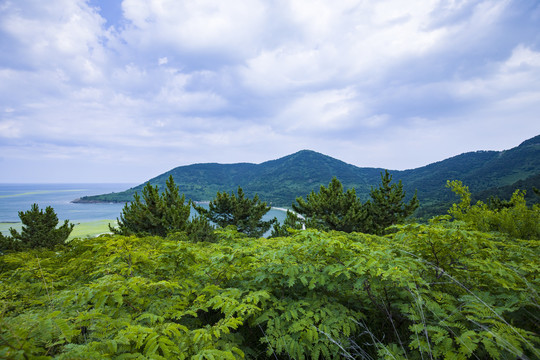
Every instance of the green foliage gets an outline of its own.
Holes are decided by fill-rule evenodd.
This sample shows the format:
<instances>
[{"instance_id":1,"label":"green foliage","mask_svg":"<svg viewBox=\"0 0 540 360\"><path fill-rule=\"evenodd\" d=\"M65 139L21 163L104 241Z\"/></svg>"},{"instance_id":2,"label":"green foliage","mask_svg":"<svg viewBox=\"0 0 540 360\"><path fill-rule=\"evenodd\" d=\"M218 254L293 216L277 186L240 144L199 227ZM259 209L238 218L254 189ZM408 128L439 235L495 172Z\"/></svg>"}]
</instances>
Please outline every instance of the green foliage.
<instances>
[{"instance_id":1,"label":"green foliage","mask_svg":"<svg viewBox=\"0 0 540 360\"><path fill-rule=\"evenodd\" d=\"M187 237L190 241L197 242L213 242L217 241L217 236L215 233L215 227L210 223L206 217L202 216L196 216L191 219L187 225L186 232Z\"/></svg>"},{"instance_id":2,"label":"green foliage","mask_svg":"<svg viewBox=\"0 0 540 360\"><path fill-rule=\"evenodd\" d=\"M302 197L298 197L292 205L293 210L304 217L306 227L324 230L333 230L349 232L365 230L366 225L367 213L365 207L357 196L355 189L349 189L344 192L343 185L335 176L327 187L321 186L318 193L312 192L308 194L305 201Z\"/></svg>"},{"instance_id":3,"label":"green foliage","mask_svg":"<svg viewBox=\"0 0 540 360\"><path fill-rule=\"evenodd\" d=\"M238 231L252 237L260 237L267 231L276 220L266 221L262 221L262 217L271 209L265 202L261 202L257 194L251 199L246 197L241 187L238 187L237 194L223 192L223 193L218 192L214 200L210 201L208 210L200 206L193 205L198 213L219 226L224 228L228 226L235 226Z\"/></svg>"},{"instance_id":4,"label":"green foliage","mask_svg":"<svg viewBox=\"0 0 540 360\"><path fill-rule=\"evenodd\" d=\"M524 241L462 228L460 224L440 219L426 225L401 225L388 237L342 232L298 231L287 237L269 239L248 237L231 229L217 231L217 243L179 242L175 239L105 235L98 238L72 241L70 246L55 252L31 250L0 256L0 358L13 359L133 358L170 359L326 359L355 358L416 359L536 358L540 357L537 314L540 285L540 241Z\"/></svg>"},{"instance_id":5,"label":"green foliage","mask_svg":"<svg viewBox=\"0 0 540 360\"><path fill-rule=\"evenodd\" d=\"M334 177L327 187L321 186L318 193L312 192L306 196L306 200L300 197L296 199L296 204L292 204L293 210L302 215L306 227L324 230L332 230L348 232L363 232L377 234L383 234L385 229L390 226L401 223L418 208L418 201L415 194L408 203L404 202L405 194L401 180L396 184L390 184L393 178L386 170L384 176L381 172L381 183L378 188L372 188L370 193L371 199L364 204L357 196L355 189L344 190L340 181ZM279 232L275 232L285 237L283 229ZM290 219L292 224L296 223L297 219Z\"/></svg>"},{"instance_id":6,"label":"green foliage","mask_svg":"<svg viewBox=\"0 0 540 360\"><path fill-rule=\"evenodd\" d=\"M148 182L142 191L142 199L136 192L132 202L125 205L118 221L118 228L109 226L110 230L116 234L129 235L149 235L166 236L168 233L182 231L186 229L190 213L190 202L185 204L185 195L180 196L178 186L174 183L174 179L170 176L166 183L166 189L160 196L158 186L152 186Z\"/></svg>"},{"instance_id":7,"label":"green foliage","mask_svg":"<svg viewBox=\"0 0 540 360\"><path fill-rule=\"evenodd\" d=\"M11 237L0 236L0 251L11 250L19 250L33 248L47 248L51 249L58 245L64 244L73 229L74 225L69 223L69 220L65 220L63 225L57 227L59 220L53 208L49 206L44 211L39 209L38 204L33 204L27 212L20 211L18 215L22 223L22 228L20 234L17 230L10 228Z\"/></svg>"},{"instance_id":8,"label":"green foliage","mask_svg":"<svg viewBox=\"0 0 540 360\"><path fill-rule=\"evenodd\" d=\"M471 195L467 186L465 186L459 181L448 181L447 185L454 193L460 197L460 202L452 206L449 212L455 219L464 222L473 228L480 231L489 232L496 231L507 235L513 238L526 239L540 239L540 205L536 204L532 208L528 208L525 200L523 191L516 190L509 201L499 201L498 205L487 205L480 201L471 206Z\"/></svg>"},{"instance_id":9,"label":"green foliage","mask_svg":"<svg viewBox=\"0 0 540 360\"><path fill-rule=\"evenodd\" d=\"M401 180L397 183L391 184L392 178L387 169L384 174L381 173L381 185L377 188L372 188L370 194L371 200L369 200L367 206L370 219L371 233L382 234L387 227L402 223L408 217L418 208L419 204L416 193L408 203L404 203L405 194Z\"/></svg>"},{"instance_id":10,"label":"green foliage","mask_svg":"<svg viewBox=\"0 0 540 360\"><path fill-rule=\"evenodd\" d=\"M13 244L11 239L10 238L5 236L0 232L0 252L12 249L13 248Z\"/></svg>"},{"instance_id":11,"label":"green foliage","mask_svg":"<svg viewBox=\"0 0 540 360\"><path fill-rule=\"evenodd\" d=\"M302 226L301 218L299 218L299 215L289 210L288 209L286 213L286 217L282 224L275 222L272 229L271 237L276 237L289 236L292 231L302 229L303 225Z\"/></svg>"},{"instance_id":12,"label":"green foliage","mask_svg":"<svg viewBox=\"0 0 540 360\"><path fill-rule=\"evenodd\" d=\"M322 359L540 359L540 345L538 309L540 289L540 238L530 231L539 207L527 208L522 193L517 192L510 202L512 206L494 210L481 203L471 205L470 191L458 181L448 184L462 199L449 210L457 221L448 215L432 219L428 224L393 225L391 234L383 236L341 231L295 230L299 220L293 212L288 213L290 230L279 228L289 236L269 239L248 237L233 226L212 233L212 242L199 240L207 235L208 220L201 217L187 225L184 231L170 232L167 238L106 235L94 239L76 240L55 249L29 249L0 256L0 358L13 359ZM328 188L337 194L345 195L337 180Z\"/></svg>"},{"instance_id":13,"label":"green foliage","mask_svg":"<svg viewBox=\"0 0 540 360\"><path fill-rule=\"evenodd\" d=\"M489 203L491 198L504 199L509 199L517 189L525 191L525 199L528 205L540 204L540 197L534 189L538 190L537 187L540 187L540 172L524 179L521 179L509 185L490 188L486 190L474 193L473 194L473 200L480 200Z\"/></svg>"}]
</instances>

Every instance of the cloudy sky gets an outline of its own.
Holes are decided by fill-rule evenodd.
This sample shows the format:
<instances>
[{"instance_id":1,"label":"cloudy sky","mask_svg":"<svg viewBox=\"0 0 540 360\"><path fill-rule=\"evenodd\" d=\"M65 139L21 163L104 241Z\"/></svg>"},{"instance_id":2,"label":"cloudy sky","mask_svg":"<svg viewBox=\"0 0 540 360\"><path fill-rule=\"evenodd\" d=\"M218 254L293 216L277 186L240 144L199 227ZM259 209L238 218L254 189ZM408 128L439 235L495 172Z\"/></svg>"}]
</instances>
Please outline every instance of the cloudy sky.
<instances>
[{"instance_id":1,"label":"cloudy sky","mask_svg":"<svg viewBox=\"0 0 540 360\"><path fill-rule=\"evenodd\" d=\"M203 162L260 162L281 157L303 149L312 149L358 166L397 169L415 168L468 151L508 149L540 133L540 2L536 0L407 0L46 0L0 0L0 182L141 182L177 166Z\"/></svg>"}]
</instances>

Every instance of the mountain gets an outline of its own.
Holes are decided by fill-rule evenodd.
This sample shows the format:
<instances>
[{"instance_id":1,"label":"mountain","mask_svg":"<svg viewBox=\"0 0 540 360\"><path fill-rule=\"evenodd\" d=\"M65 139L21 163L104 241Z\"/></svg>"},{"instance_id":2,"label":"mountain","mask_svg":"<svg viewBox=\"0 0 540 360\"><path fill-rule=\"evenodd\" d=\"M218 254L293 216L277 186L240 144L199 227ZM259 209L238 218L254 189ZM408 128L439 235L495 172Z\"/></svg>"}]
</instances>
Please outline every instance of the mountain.
<instances>
[{"instance_id":1,"label":"mountain","mask_svg":"<svg viewBox=\"0 0 540 360\"><path fill-rule=\"evenodd\" d=\"M198 201L207 201L213 199L218 191L235 191L239 185L249 197L257 193L261 199L275 206L290 206L298 196L305 196L313 190L317 191L321 185L327 185L334 175L343 183L345 188L355 188L358 196L364 201L368 199L371 187L377 187L380 182L382 168L372 168L358 167L310 150L304 150L278 159L256 164L247 163L227 164L208 163L180 166L149 180L150 183L163 188L168 177L172 175L186 198ZM513 187L520 185L519 181L527 181L528 186L533 186L540 173L540 134L509 150L501 151L479 151L466 153L422 167L404 171L390 170L395 181L401 180L409 197L416 191L421 204L418 215L427 216L438 213L443 213L456 198L445 186L447 180L460 180L481 198L490 194L511 192ZM130 201L135 192L141 192L145 184L141 184L124 192L84 197L75 201L82 202L119 202Z\"/></svg>"},{"instance_id":2,"label":"mountain","mask_svg":"<svg viewBox=\"0 0 540 360\"><path fill-rule=\"evenodd\" d=\"M279 159L269 161L259 164L242 163L234 164L219 164L215 163L197 164L178 167L149 180L149 182L162 188L170 175L174 177L176 183L187 198L197 201L207 201L213 199L218 191L236 191L237 187L241 186L246 194L251 197L256 194L262 199L275 206L289 206L299 196L303 196L313 190L317 191L321 185L328 185L333 176L337 176L346 188L354 187L367 200L370 188L380 180L380 173L384 169L366 168L361 168L310 150L303 150ZM141 184L123 192L84 197L77 202L122 202L131 200L134 192L141 192L145 184Z\"/></svg>"},{"instance_id":3,"label":"mountain","mask_svg":"<svg viewBox=\"0 0 540 360\"><path fill-rule=\"evenodd\" d=\"M511 192L516 189L519 180L524 180L534 176L540 174L540 134L509 150L499 151L479 151L466 153L419 168L395 173L396 178L402 179L405 190L410 191L418 190L418 197L421 202L421 208L418 212L417 216L427 216L444 213L448 206L458 198L444 186L447 180L460 180L469 187L475 199L486 200L489 196L488 189L492 192L497 188L504 187Z\"/></svg>"}]
</instances>

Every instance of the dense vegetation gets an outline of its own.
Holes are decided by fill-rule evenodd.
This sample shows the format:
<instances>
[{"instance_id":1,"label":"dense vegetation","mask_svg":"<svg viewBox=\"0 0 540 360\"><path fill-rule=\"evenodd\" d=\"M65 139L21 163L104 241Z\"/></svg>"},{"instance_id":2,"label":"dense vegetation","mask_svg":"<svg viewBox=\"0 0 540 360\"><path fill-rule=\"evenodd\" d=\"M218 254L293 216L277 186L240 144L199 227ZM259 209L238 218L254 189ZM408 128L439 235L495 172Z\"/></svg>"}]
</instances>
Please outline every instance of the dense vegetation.
<instances>
[{"instance_id":1,"label":"dense vegetation","mask_svg":"<svg viewBox=\"0 0 540 360\"><path fill-rule=\"evenodd\" d=\"M491 198L510 199L513 194L518 189L524 192L524 198L529 205L540 204L540 198L537 194L540 187L540 172L537 175L531 176L522 180L519 180L510 185L490 188L484 191L478 192L473 195L473 199L485 202L489 202Z\"/></svg>"},{"instance_id":2,"label":"dense vegetation","mask_svg":"<svg viewBox=\"0 0 540 360\"><path fill-rule=\"evenodd\" d=\"M370 199L364 203L358 198L354 189L349 189L345 191L340 181L334 177L327 187L321 186L317 193L313 191L304 198L298 197L292 207L295 213L288 211L285 223L279 227L274 226L274 236L278 234L285 235L284 227L289 226L295 229L308 227L327 231L331 230L349 232L359 232L382 235L387 227L403 223L418 207L418 201L415 194L408 203L404 202L405 195L402 182L391 184L392 177L386 170L383 176L381 172L381 184L376 188L372 188L370 192Z\"/></svg>"},{"instance_id":3,"label":"dense vegetation","mask_svg":"<svg viewBox=\"0 0 540 360\"><path fill-rule=\"evenodd\" d=\"M123 235L135 235L142 236L147 235L164 236L175 233L182 232L194 241L213 241L215 237L213 232L214 228L206 218L201 216L190 217L192 202L190 200L186 202L184 194L180 195L179 189L175 182L171 175L166 182L166 190L160 194L157 186L153 186L148 182L142 190L142 198L135 192L133 201L125 205L115 227L109 224L109 228L112 233Z\"/></svg>"},{"instance_id":4,"label":"dense vegetation","mask_svg":"<svg viewBox=\"0 0 540 360\"><path fill-rule=\"evenodd\" d=\"M256 194L271 206L282 206L289 207L299 195L317 191L321 185L327 185L335 175L347 190L354 188L357 196L363 201L368 200L371 188L379 182L379 173L385 169L360 168L312 151L305 150L282 158L258 164L197 164L178 167L148 181L163 190L167 179L171 174L188 199L207 201L213 198L217 192L233 192L240 185L247 196L252 197ZM405 191L410 195L414 194L416 189L420 207L415 215L426 219L435 215L443 214L453 201L452 196L445 188L447 179L458 179L469 185L474 197L485 202L490 195L497 195L501 198L508 198L517 189L529 189L530 184L517 183L524 180L534 181L533 186L540 187L538 175L540 174L540 136L536 136L509 150L503 151L481 151L466 153L416 169L401 171L391 171L395 179L403 181ZM142 192L143 184L123 192L87 197L81 201L131 201L135 191ZM532 198L527 198L528 202L537 200ZM526 190L529 197L532 191Z\"/></svg>"},{"instance_id":5,"label":"dense vegetation","mask_svg":"<svg viewBox=\"0 0 540 360\"><path fill-rule=\"evenodd\" d=\"M57 245L63 244L68 238L74 227L67 219L61 226L57 227L59 222L57 215L52 207L48 206L45 210L39 208L38 204L33 204L30 210L26 211L20 211L18 215L22 223L21 233L10 227L10 236L5 236L0 233L0 253L4 251L29 249L36 248L52 248Z\"/></svg>"},{"instance_id":6,"label":"dense vegetation","mask_svg":"<svg viewBox=\"0 0 540 360\"><path fill-rule=\"evenodd\" d=\"M246 197L241 187L238 187L237 194L224 192L222 193L218 192L215 199L209 202L209 208L207 209L201 206L193 205L195 210L203 217L209 221L223 228L230 226L234 226L237 231L252 237L261 237L269 230L273 223L277 222L276 218L269 221L263 221L262 218L271 208L264 202L260 201L257 195L250 199Z\"/></svg>"},{"instance_id":7,"label":"dense vegetation","mask_svg":"<svg viewBox=\"0 0 540 360\"><path fill-rule=\"evenodd\" d=\"M200 241L185 231L175 231L166 236L146 236L104 235L94 239L76 240L49 250L41 248L5 253L0 259L0 358L13 359L242 359L376 359L540 359L539 311L540 275L540 206L527 206L522 193L518 192L503 206L496 209L481 202L472 205L470 190L460 182L454 181L447 184L461 200L450 208L449 215L435 218L426 224L394 225L385 236L353 232L288 229L288 237L254 238L230 228L215 231L214 242ZM155 190L157 202L165 201L166 195L147 185ZM339 190L338 180L328 186ZM145 214L137 207L135 213Z\"/></svg>"},{"instance_id":8,"label":"dense vegetation","mask_svg":"<svg viewBox=\"0 0 540 360\"><path fill-rule=\"evenodd\" d=\"M263 239L248 238L232 231L220 232L218 243L191 243L153 237L104 236L91 240L77 241L58 251L28 251L3 256L0 260L1 297L3 309L0 325L0 357L7 358L135 358L148 359L171 358L229 359L252 358L389 358L495 358L538 357L538 331L539 242L517 240L461 228L448 222L428 225L408 225L389 237L306 230L287 238Z\"/></svg>"}]
</instances>

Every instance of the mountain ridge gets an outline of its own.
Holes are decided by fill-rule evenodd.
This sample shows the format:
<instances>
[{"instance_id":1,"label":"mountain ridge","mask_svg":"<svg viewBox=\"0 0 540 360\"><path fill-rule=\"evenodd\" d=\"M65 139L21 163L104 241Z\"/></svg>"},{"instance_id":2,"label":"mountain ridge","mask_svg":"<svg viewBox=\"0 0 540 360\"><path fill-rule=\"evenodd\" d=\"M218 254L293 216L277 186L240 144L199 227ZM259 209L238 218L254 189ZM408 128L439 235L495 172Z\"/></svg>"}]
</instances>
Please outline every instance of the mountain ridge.
<instances>
[{"instance_id":1,"label":"mountain ridge","mask_svg":"<svg viewBox=\"0 0 540 360\"><path fill-rule=\"evenodd\" d=\"M299 195L304 197L312 191L317 191L321 185L327 185L335 175L346 188L354 188L362 201L367 201L370 189L378 186L383 168L359 167L318 152L304 149L289 155L257 164L243 162L230 164L210 163L200 163L176 167L149 180L151 184L163 188L168 177L172 175L186 198L196 201L207 201L213 199L218 191L234 192L240 185L248 197L258 194L261 199L274 206L290 206ZM421 203L420 216L427 216L444 211L444 206L455 200L455 196L445 187L447 180L460 180L471 189L473 193L489 193L490 189L507 187L529 178L536 182L534 175L540 174L540 134L513 148L501 151L483 150L464 153L414 169L402 170L389 170L395 182L402 180L406 192L409 197L416 192ZM146 182L123 192L84 197L76 201L81 202L121 202L130 201L135 192L141 192Z\"/></svg>"}]
</instances>

